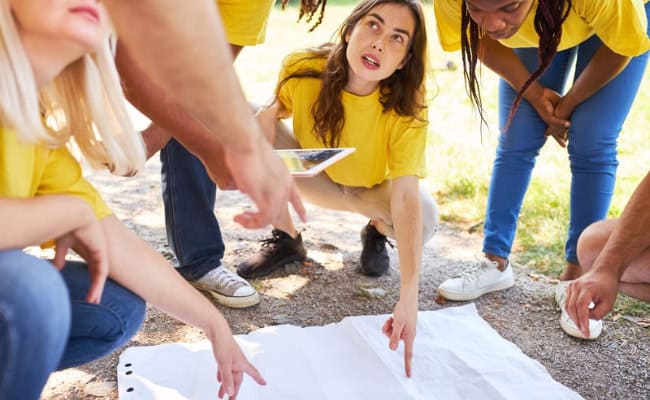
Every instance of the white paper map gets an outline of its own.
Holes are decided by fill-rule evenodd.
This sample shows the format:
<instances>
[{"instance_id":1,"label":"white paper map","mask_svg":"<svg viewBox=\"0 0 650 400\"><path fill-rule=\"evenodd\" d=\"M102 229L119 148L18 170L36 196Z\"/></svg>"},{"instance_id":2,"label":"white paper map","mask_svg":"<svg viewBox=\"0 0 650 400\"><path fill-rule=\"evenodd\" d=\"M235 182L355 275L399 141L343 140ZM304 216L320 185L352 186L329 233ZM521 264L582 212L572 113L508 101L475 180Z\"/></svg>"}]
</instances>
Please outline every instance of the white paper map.
<instances>
[{"instance_id":1,"label":"white paper map","mask_svg":"<svg viewBox=\"0 0 650 400\"><path fill-rule=\"evenodd\" d=\"M403 346L396 352L388 350L388 341L380 331L387 316L370 316L348 317L339 323L318 327L301 328L288 325L268 327L235 338L246 355L261 372L269 384L263 388L246 376L237 400L353 400L512 399L582 399L577 393L553 380L541 364L525 355L513 344L505 340L479 316L474 305L419 312L413 364L413 377L409 379L404 376ZM208 341L192 344L177 343L146 347L132 347L122 353L118 367L118 391L121 400L148 400L215 399L217 391L216 367Z\"/></svg>"}]
</instances>

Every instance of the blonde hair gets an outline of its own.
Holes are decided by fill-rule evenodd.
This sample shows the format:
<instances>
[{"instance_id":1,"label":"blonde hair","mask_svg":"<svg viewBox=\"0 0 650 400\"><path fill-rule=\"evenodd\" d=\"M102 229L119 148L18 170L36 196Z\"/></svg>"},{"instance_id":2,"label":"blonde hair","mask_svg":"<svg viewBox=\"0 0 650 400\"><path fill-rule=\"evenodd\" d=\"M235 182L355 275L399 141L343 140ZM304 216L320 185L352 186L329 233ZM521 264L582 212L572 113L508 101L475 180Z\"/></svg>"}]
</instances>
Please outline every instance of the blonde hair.
<instances>
[{"instance_id":1,"label":"blonde hair","mask_svg":"<svg viewBox=\"0 0 650 400\"><path fill-rule=\"evenodd\" d=\"M110 48L108 34L99 50L91 54L86 54L66 67L54 80L39 90L36 83L28 57L24 50L7 0L0 0L0 124L4 127L13 129L24 142L37 143L53 147L64 145L72 138L86 160L95 168L105 167L117 175L133 175L141 169L145 160L144 146L140 134L134 129L127 113L124 98Z\"/></svg>"}]
</instances>

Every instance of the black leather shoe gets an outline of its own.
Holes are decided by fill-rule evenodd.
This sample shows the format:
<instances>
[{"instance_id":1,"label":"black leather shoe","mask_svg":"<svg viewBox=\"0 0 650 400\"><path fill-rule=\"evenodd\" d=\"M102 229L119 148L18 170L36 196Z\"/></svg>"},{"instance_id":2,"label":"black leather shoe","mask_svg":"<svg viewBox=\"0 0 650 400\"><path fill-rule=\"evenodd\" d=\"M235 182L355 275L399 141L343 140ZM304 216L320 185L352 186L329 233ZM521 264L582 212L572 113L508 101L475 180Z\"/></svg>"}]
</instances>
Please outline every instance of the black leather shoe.
<instances>
[{"instance_id":1,"label":"black leather shoe","mask_svg":"<svg viewBox=\"0 0 650 400\"><path fill-rule=\"evenodd\" d=\"M262 245L260 251L256 254L250 257L238 265L237 272L241 277L248 279L264 276L269 274L289 263L296 261L304 260L306 256L306 250L304 247L301 235L300 233L295 239L281 230L274 229L272 232L272 237L261 241Z\"/></svg>"},{"instance_id":2,"label":"black leather shoe","mask_svg":"<svg viewBox=\"0 0 650 400\"><path fill-rule=\"evenodd\" d=\"M369 223L361 230L362 251L360 259L361 270L364 275L377 277L382 275L389 269L389 258L386 247L387 237L378 232L374 226Z\"/></svg>"}]
</instances>

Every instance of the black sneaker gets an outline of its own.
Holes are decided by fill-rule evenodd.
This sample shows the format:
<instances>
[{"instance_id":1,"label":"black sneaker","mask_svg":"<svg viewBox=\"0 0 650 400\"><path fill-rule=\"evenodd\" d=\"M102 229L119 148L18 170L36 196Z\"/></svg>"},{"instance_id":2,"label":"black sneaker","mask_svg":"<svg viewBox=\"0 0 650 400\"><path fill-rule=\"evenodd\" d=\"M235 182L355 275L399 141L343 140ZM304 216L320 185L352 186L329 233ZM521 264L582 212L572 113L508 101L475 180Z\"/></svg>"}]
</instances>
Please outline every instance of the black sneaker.
<instances>
[{"instance_id":1,"label":"black sneaker","mask_svg":"<svg viewBox=\"0 0 650 400\"><path fill-rule=\"evenodd\" d=\"M361 266L361 270L364 275L377 277L382 275L389 269L389 258L386 247L387 237L378 232L374 226L368 223L361 232L362 250L360 260Z\"/></svg>"},{"instance_id":2,"label":"black sneaker","mask_svg":"<svg viewBox=\"0 0 650 400\"><path fill-rule=\"evenodd\" d=\"M274 229L272 232L272 237L261 241L262 245L259 252L238 265L237 272L241 277L248 279L260 277L270 274L279 268L289 263L305 259L306 253L300 233L295 239L286 233L280 230Z\"/></svg>"}]
</instances>

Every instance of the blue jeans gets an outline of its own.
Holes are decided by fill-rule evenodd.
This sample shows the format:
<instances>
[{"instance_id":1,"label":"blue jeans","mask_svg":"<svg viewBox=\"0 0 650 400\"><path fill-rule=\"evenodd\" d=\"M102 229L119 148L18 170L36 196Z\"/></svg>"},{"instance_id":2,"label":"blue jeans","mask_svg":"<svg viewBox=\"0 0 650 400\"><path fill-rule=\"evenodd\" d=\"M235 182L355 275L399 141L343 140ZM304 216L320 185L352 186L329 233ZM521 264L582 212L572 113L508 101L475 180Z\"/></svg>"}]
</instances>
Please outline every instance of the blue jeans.
<instances>
[{"instance_id":1,"label":"blue jeans","mask_svg":"<svg viewBox=\"0 0 650 400\"><path fill-rule=\"evenodd\" d=\"M568 148L571 173L570 221L565 249L565 260L578 264L576 247L579 235L591 223L606 218L613 192L617 167L617 139L637 92L647 64L648 53L632 59L623 71L615 78L575 109L571 117ZM546 125L529 103L522 101L508 130L500 135L489 189L484 232L483 252L505 258L509 256L523 199L528 187L537 155L547 139L544 135ZM595 36L573 48L557 53L550 67L540 79L542 85L561 93L566 84L571 78L571 66L575 62L575 78L580 75L598 49L604 44ZM501 79L499 89L499 108L500 126L504 127L516 92ZM537 48L515 49L518 56L530 71L535 70L537 63ZM650 4L646 4L646 14L649 13Z\"/></svg>"},{"instance_id":2,"label":"blue jeans","mask_svg":"<svg viewBox=\"0 0 650 400\"><path fill-rule=\"evenodd\" d=\"M26 254L19 250L0 251L0 399L38 399L50 373L56 370L80 365L107 355L128 341L139 329L145 317L145 302L135 294L111 280L107 280L100 304L89 304L84 301L89 285L89 277L85 264L78 262L68 262L60 273L50 262Z\"/></svg>"},{"instance_id":3,"label":"blue jeans","mask_svg":"<svg viewBox=\"0 0 650 400\"><path fill-rule=\"evenodd\" d=\"M216 186L209 177L205 168L199 159L186 150L180 143L173 139L159 152L162 166L162 187L168 243L175 254L180 264L178 270L185 278L195 280L200 278L208 272L220 265L225 248L218 222L214 213Z\"/></svg>"}]
</instances>

